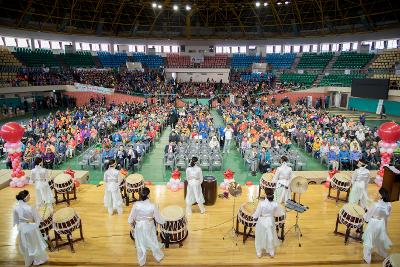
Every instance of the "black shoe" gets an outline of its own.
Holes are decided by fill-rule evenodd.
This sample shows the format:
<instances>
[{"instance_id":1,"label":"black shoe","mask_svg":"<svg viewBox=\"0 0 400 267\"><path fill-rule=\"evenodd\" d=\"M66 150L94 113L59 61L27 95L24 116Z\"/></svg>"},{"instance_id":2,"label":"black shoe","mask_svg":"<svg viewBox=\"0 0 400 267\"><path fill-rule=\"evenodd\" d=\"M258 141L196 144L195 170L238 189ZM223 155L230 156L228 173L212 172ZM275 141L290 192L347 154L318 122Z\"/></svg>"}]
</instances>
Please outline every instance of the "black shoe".
<instances>
[{"instance_id":1,"label":"black shoe","mask_svg":"<svg viewBox=\"0 0 400 267\"><path fill-rule=\"evenodd\" d=\"M251 174L253 175L251 176L256 176L256 172L253 171Z\"/></svg>"}]
</instances>

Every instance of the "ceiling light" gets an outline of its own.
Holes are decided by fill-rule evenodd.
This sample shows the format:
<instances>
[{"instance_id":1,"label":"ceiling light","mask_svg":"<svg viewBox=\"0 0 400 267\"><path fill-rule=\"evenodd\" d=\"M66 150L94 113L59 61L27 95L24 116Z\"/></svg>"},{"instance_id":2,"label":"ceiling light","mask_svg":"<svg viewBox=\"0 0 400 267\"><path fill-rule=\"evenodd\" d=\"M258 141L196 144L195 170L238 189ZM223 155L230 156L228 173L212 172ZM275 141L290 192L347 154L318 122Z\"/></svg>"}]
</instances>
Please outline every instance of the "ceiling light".
<instances>
[{"instance_id":1,"label":"ceiling light","mask_svg":"<svg viewBox=\"0 0 400 267\"><path fill-rule=\"evenodd\" d=\"M153 9L154 8L158 7L157 6L157 5L154 1L152 4Z\"/></svg>"},{"instance_id":2,"label":"ceiling light","mask_svg":"<svg viewBox=\"0 0 400 267\"><path fill-rule=\"evenodd\" d=\"M176 5L173 5L173 10L176 11L179 9L178 5L174 4Z\"/></svg>"},{"instance_id":3,"label":"ceiling light","mask_svg":"<svg viewBox=\"0 0 400 267\"><path fill-rule=\"evenodd\" d=\"M277 2L277 5L281 5L282 3L281 2Z\"/></svg>"},{"instance_id":4,"label":"ceiling light","mask_svg":"<svg viewBox=\"0 0 400 267\"><path fill-rule=\"evenodd\" d=\"M162 9L162 5L160 4L156 7L158 7L158 9Z\"/></svg>"},{"instance_id":5,"label":"ceiling light","mask_svg":"<svg viewBox=\"0 0 400 267\"><path fill-rule=\"evenodd\" d=\"M285 1L285 5L288 5L290 2L289 1Z\"/></svg>"},{"instance_id":6,"label":"ceiling light","mask_svg":"<svg viewBox=\"0 0 400 267\"><path fill-rule=\"evenodd\" d=\"M264 7L267 7L268 6L268 2L264 2Z\"/></svg>"},{"instance_id":7,"label":"ceiling light","mask_svg":"<svg viewBox=\"0 0 400 267\"><path fill-rule=\"evenodd\" d=\"M188 5L186 5L185 8L188 12L189 11L191 10L191 7Z\"/></svg>"},{"instance_id":8,"label":"ceiling light","mask_svg":"<svg viewBox=\"0 0 400 267\"><path fill-rule=\"evenodd\" d=\"M256 2L255 5L256 7L260 7L260 2Z\"/></svg>"}]
</instances>

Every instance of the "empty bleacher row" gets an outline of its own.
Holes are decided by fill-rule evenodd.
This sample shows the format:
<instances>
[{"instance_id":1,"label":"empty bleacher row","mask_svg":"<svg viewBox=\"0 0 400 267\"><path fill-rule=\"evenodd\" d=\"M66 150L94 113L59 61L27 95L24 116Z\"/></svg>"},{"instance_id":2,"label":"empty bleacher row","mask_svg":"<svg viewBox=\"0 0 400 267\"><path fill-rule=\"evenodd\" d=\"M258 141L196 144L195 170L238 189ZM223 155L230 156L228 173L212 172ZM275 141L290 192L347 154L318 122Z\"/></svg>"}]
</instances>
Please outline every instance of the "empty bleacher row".
<instances>
[{"instance_id":1,"label":"empty bleacher row","mask_svg":"<svg viewBox=\"0 0 400 267\"><path fill-rule=\"evenodd\" d=\"M336 61L333 65L334 70L335 69L361 69L367 65L372 59L375 56L372 54L363 53L349 52L342 52L338 57Z\"/></svg>"},{"instance_id":2,"label":"empty bleacher row","mask_svg":"<svg viewBox=\"0 0 400 267\"><path fill-rule=\"evenodd\" d=\"M350 87L352 83L352 79L355 78L364 78L368 75L366 74L356 73L353 73L349 74L333 74L325 75L321 80L318 86L331 86L346 87Z\"/></svg>"},{"instance_id":3,"label":"empty bleacher row","mask_svg":"<svg viewBox=\"0 0 400 267\"><path fill-rule=\"evenodd\" d=\"M267 54L266 57L265 62L269 64L275 69L290 69L295 59L296 55L295 53L285 53L283 54Z\"/></svg>"},{"instance_id":4,"label":"empty bleacher row","mask_svg":"<svg viewBox=\"0 0 400 267\"><path fill-rule=\"evenodd\" d=\"M124 64L128 61L128 57L126 53L118 53L112 54L109 52L97 52L98 57L103 67L110 68L117 68Z\"/></svg>"},{"instance_id":5,"label":"empty bleacher row","mask_svg":"<svg viewBox=\"0 0 400 267\"><path fill-rule=\"evenodd\" d=\"M318 75L317 74L309 73L302 73L304 74L296 73L283 73L280 77L280 81L285 84L285 83L288 84L303 85L303 86L307 87L311 86L316 79Z\"/></svg>"},{"instance_id":6,"label":"empty bleacher row","mask_svg":"<svg viewBox=\"0 0 400 267\"><path fill-rule=\"evenodd\" d=\"M303 53L297 66L297 69L324 69L332 58L333 57L333 53L329 52L325 53L319 53L321 54L313 53Z\"/></svg>"},{"instance_id":7,"label":"empty bleacher row","mask_svg":"<svg viewBox=\"0 0 400 267\"><path fill-rule=\"evenodd\" d=\"M374 62L371 64L370 69L377 70L382 70L389 69L393 68L395 64L400 62L400 49L392 49L388 50L384 50L382 54L378 55Z\"/></svg>"},{"instance_id":8,"label":"empty bleacher row","mask_svg":"<svg viewBox=\"0 0 400 267\"><path fill-rule=\"evenodd\" d=\"M51 50L43 49L38 49L32 50L29 48L16 48L15 53L16 57L25 65L29 67L52 67L59 66L60 64L55 58L53 53Z\"/></svg>"}]
</instances>

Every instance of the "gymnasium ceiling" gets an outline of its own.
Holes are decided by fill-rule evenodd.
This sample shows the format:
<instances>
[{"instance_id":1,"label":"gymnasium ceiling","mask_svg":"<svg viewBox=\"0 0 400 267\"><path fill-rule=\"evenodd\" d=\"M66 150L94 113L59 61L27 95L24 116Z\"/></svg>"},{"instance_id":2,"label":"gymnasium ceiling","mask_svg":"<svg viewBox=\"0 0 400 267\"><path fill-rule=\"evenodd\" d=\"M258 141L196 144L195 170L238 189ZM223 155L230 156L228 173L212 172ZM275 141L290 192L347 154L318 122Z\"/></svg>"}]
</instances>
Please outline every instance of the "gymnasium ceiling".
<instances>
[{"instance_id":1,"label":"gymnasium ceiling","mask_svg":"<svg viewBox=\"0 0 400 267\"><path fill-rule=\"evenodd\" d=\"M152 1L142 0L0 0L0 26L52 32L56 32L139 38L197 39L260 39L272 37L282 37L319 36L329 34L368 32L400 27L400 0L266 0L254 1L211 0L199 1L158 0Z\"/></svg>"}]
</instances>

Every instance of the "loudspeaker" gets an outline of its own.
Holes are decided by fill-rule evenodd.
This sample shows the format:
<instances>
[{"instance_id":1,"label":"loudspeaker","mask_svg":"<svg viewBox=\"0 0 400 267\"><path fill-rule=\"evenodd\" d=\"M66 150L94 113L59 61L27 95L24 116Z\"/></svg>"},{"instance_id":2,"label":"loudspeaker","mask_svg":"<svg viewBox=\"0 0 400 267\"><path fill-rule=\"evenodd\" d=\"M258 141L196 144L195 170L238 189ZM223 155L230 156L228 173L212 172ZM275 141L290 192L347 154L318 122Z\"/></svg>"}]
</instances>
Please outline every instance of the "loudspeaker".
<instances>
[{"instance_id":1,"label":"loudspeaker","mask_svg":"<svg viewBox=\"0 0 400 267\"><path fill-rule=\"evenodd\" d=\"M180 48L180 52L185 52L185 45L181 45Z\"/></svg>"},{"instance_id":2,"label":"loudspeaker","mask_svg":"<svg viewBox=\"0 0 400 267\"><path fill-rule=\"evenodd\" d=\"M214 46L209 46L209 51L210 53L214 53Z\"/></svg>"},{"instance_id":3,"label":"loudspeaker","mask_svg":"<svg viewBox=\"0 0 400 267\"><path fill-rule=\"evenodd\" d=\"M383 188L387 190L389 194L389 198L390 202L398 201L399 200L400 188L400 173L399 169L393 166L384 166L384 171L382 187Z\"/></svg>"}]
</instances>

